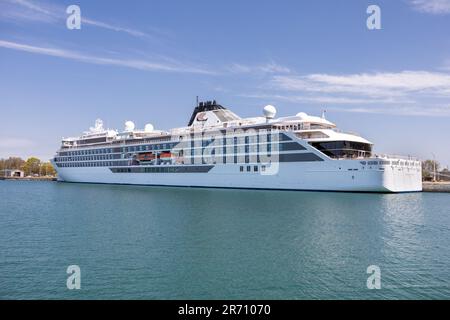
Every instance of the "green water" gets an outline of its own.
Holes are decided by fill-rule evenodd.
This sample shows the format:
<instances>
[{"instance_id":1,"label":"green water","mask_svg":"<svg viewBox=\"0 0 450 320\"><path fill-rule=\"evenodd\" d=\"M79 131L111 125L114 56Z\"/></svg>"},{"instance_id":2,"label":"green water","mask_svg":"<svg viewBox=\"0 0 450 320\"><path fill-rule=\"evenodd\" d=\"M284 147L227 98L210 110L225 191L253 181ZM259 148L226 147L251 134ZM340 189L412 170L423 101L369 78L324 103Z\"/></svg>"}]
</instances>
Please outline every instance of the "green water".
<instances>
[{"instance_id":1,"label":"green water","mask_svg":"<svg viewBox=\"0 0 450 320\"><path fill-rule=\"evenodd\" d=\"M35 182L0 181L0 299L59 299L96 299L299 299L417 299L450 298L450 194L428 193L398 194L362 194L315 192L297 192L143 187ZM81 290L67 290L67 266L76 264L81 267ZM365 271L370 264L381 268L381 290L368 290L366 284L368 275Z\"/></svg>"}]
</instances>

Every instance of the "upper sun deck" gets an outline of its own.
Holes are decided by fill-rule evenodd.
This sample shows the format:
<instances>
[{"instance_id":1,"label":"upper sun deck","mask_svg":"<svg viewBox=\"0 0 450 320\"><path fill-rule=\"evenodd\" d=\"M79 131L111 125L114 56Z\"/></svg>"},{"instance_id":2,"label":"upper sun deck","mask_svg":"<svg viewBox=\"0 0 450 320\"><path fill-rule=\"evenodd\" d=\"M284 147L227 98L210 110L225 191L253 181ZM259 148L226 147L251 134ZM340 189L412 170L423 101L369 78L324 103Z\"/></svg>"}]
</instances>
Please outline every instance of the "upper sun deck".
<instances>
[{"instance_id":1,"label":"upper sun deck","mask_svg":"<svg viewBox=\"0 0 450 320\"><path fill-rule=\"evenodd\" d=\"M95 125L78 137L63 138L61 149L74 149L91 147L103 145L122 145L146 143L172 141L178 141L193 134L210 134L214 136L214 132L227 132L236 133L240 130L245 131L266 129L292 132L299 138L311 141L317 141L334 139L370 143L356 134L338 132L335 124L325 119L324 113L321 117L311 115L301 112L293 116L275 118L276 110L272 105L264 107L264 116L248 118L241 118L232 112L213 101L198 104L193 113L187 126L172 129L169 131L155 130L152 124L147 124L143 130L136 129L133 122L127 121L122 132L103 128L102 120L96 120Z\"/></svg>"}]
</instances>

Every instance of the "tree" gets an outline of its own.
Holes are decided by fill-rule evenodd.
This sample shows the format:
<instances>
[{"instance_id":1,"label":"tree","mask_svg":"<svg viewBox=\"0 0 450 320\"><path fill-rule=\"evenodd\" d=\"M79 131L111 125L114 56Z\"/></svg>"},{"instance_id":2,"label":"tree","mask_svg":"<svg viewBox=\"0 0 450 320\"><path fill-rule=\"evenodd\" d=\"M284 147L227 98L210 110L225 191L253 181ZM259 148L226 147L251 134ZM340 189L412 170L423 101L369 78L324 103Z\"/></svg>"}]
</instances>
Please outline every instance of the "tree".
<instances>
[{"instance_id":1,"label":"tree","mask_svg":"<svg viewBox=\"0 0 450 320\"><path fill-rule=\"evenodd\" d=\"M31 157L27 159L23 167L23 170L27 176L28 175L39 174L41 161L37 158L35 157Z\"/></svg>"},{"instance_id":2,"label":"tree","mask_svg":"<svg viewBox=\"0 0 450 320\"><path fill-rule=\"evenodd\" d=\"M434 160L424 160L426 161L422 162L422 172L423 180L430 181L435 179L435 173L437 173L439 171L440 163Z\"/></svg>"},{"instance_id":3,"label":"tree","mask_svg":"<svg viewBox=\"0 0 450 320\"><path fill-rule=\"evenodd\" d=\"M10 157L7 159L0 159L0 170L11 169L21 169L23 166L25 162L24 160L18 157Z\"/></svg>"},{"instance_id":4,"label":"tree","mask_svg":"<svg viewBox=\"0 0 450 320\"><path fill-rule=\"evenodd\" d=\"M450 172L448 168L445 168L441 171L440 171L439 175L439 179L442 180L446 181L450 181Z\"/></svg>"},{"instance_id":5,"label":"tree","mask_svg":"<svg viewBox=\"0 0 450 320\"><path fill-rule=\"evenodd\" d=\"M40 168L41 175L55 176L56 175L56 171L55 170L50 162L46 162L41 164L41 170Z\"/></svg>"}]
</instances>

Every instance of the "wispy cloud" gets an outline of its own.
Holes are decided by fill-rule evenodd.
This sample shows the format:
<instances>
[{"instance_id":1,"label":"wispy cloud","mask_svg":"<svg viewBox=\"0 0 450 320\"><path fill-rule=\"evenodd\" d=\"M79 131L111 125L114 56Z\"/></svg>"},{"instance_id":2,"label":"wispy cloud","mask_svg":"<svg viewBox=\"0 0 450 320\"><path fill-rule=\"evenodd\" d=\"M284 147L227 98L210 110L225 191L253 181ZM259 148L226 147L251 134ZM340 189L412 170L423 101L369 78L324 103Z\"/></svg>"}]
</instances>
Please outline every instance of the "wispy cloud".
<instances>
[{"instance_id":1,"label":"wispy cloud","mask_svg":"<svg viewBox=\"0 0 450 320\"><path fill-rule=\"evenodd\" d=\"M312 96L312 97L269 94L241 94L240 97L260 99L265 102L285 102L317 105L330 111L336 112L359 113L417 116L446 117L450 117L450 103L446 104L420 104L416 101L410 100L399 101L387 99L359 99L346 97L324 96Z\"/></svg>"},{"instance_id":2,"label":"wispy cloud","mask_svg":"<svg viewBox=\"0 0 450 320\"><path fill-rule=\"evenodd\" d=\"M177 72L186 73L209 74L214 74L213 72L199 67L178 63L169 64L150 61L129 59L122 59L103 57L88 55L69 50L58 48L40 47L26 44L0 40L0 47L37 54L50 56L68 59L93 64L117 66L130 68L147 71L154 71Z\"/></svg>"},{"instance_id":3,"label":"wispy cloud","mask_svg":"<svg viewBox=\"0 0 450 320\"><path fill-rule=\"evenodd\" d=\"M450 0L410 0L410 2L414 9L421 12L433 14L449 14L450 12Z\"/></svg>"},{"instance_id":4,"label":"wispy cloud","mask_svg":"<svg viewBox=\"0 0 450 320\"><path fill-rule=\"evenodd\" d=\"M448 95L450 86L450 74L424 71L403 71L396 73L370 73L342 75L320 74L312 74L304 76L275 76L272 81L272 85L279 89L294 91L299 91L329 93L348 93L372 97L391 97L407 95L411 93L434 94Z\"/></svg>"},{"instance_id":5,"label":"wispy cloud","mask_svg":"<svg viewBox=\"0 0 450 320\"><path fill-rule=\"evenodd\" d=\"M378 114L397 115L402 116L406 115L411 116L441 117L450 117L450 104L448 105L412 105L410 106L398 105L386 107L359 107L341 108L331 107L326 109L335 112L361 113Z\"/></svg>"},{"instance_id":6,"label":"wispy cloud","mask_svg":"<svg viewBox=\"0 0 450 320\"><path fill-rule=\"evenodd\" d=\"M396 104L400 102L396 99L385 98L387 99L371 99L357 98L341 96L313 96L297 95L275 94L261 94L257 93L255 94L241 94L237 96L248 98L263 99L270 101L284 101L296 103L328 104L337 105L343 104L347 105L354 104L360 105L373 104ZM404 99L401 103L407 104L414 103L414 101Z\"/></svg>"},{"instance_id":7,"label":"wispy cloud","mask_svg":"<svg viewBox=\"0 0 450 320\"><path fill-rule=\"evenodd\" d=\"M403 71L401 72L388 72L349 74L318 74L297 75L293 74L285 75L273 75L269 83L262 87L264 91L242 94L238 96L266 101L276 101L303 104L324 107L330 110L345 112L357 112L407 115L450 116L450 74L441 72L417 71Z\"/></svg>"},{"instance_id":8,"label":"wispy cloud","mask_svg":"<svg viewBox=\"0 0 450 320\"><path fill-rule=\"evenodd\" d=\"M286 74L292 71L288 68L278 64L274 62L264 64L260 65L247 65L236 63L231 64L226 68L228 72L238 74Z\"/></svg>"},{"instance_id":9,"label":"wispy cloud","mask_svg":"<svg viewBox=\"0 0 450 320\"><path fill-rule=\"evenodd\" d=\"M103 22L94 20L87 18L82 17L82 23L85 24L110 30L118 32L124 32L133 36L138 37L149 37L149 35L141 31L133 29L116 26Z\"/></svg>"},{"instance_id":10,"label":"wispy cloud","mask_svg":"<svg viewBox=\"0 0 450 320\"><path fill-rule=\"evenodd\" d=\"M36 2L28 0L3 0L1 8L0 17L7 20L15 20L41 22L51 23L64 21L67 17L65 10L65 8L59 5L55 5L45 4L41 2ZM90 18L85 16L82 10L82 26L85 25L96 27L112 31L125 33L135 37L144 38L153 38L155 36L146 32L101 21Z\"/></svg>"}]
</instances>

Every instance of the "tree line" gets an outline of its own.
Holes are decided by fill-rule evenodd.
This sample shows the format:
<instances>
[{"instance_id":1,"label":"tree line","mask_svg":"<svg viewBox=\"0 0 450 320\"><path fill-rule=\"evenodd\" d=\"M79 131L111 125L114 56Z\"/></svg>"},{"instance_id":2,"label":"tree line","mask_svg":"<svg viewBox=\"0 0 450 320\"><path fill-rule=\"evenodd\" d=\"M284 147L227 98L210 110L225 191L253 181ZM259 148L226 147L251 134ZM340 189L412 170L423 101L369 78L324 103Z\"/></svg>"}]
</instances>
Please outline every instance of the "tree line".
<instances>
[{"instance_id":1,"label":"tree line","mask_svg":"<svg viewBox=\"0 0 450 320\"><path fill-rule=\"evenodd\" d=\"M41 176L55 176L56 172L51 163L49 162L44 162L39 159L35 157L31 157L25 160L19 157L10 157L7 159L0 159L0 169L3 173L3 170L23 170L26 176L32 176L36 175Z\"/></svg>"},{"instance_id":2,"label":"tree line","mask_svg":"<svg viewBox=\"0 0 450 320\"><path fill-rule=\"evenodd\" d=\"M426 160L422 162L422 176L424 181L450 181L450 172L448 168L444 168L442 169L440 164L438 161L432 160Z\"/></svg>"}]
</instances>

